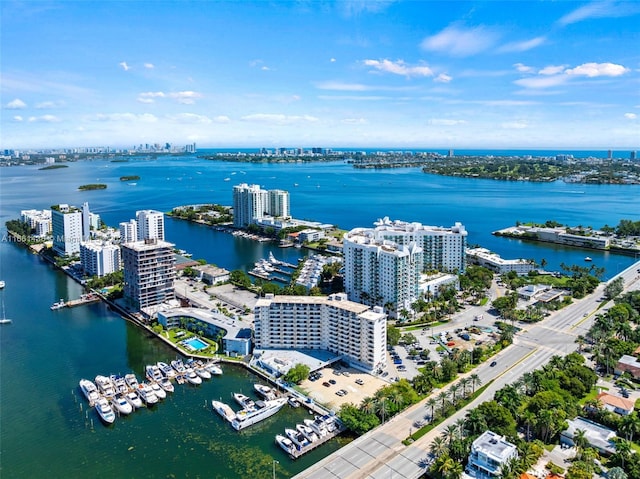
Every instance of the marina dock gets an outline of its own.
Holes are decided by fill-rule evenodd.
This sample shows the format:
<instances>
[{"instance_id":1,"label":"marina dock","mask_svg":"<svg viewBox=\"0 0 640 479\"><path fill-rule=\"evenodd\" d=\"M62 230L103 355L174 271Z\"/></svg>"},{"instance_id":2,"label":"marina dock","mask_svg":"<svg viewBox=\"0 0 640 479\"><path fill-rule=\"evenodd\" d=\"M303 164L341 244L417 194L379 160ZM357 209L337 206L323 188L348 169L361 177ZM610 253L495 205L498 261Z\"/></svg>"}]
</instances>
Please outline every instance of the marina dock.
<instances>
[{"instance_id":1,"label":"marina dock","mask_svg":"<svg viewBox=\"0 0 640 479\"><path fill-rule=\"evenodd\" d=\"M91 293L87 294L83 294L79 299L67 301L66 306L70 308L87 304L95 303L100 301L100 297L98 295Z\"/></svg>"},{"instance_id":2,"label":"marina dock","mask_svg":"<svg viewBox=\"0 0 640 479\"><path fill-rule=\"evenodd\" d=\"M291 453L289 455L292 459L296 459L322 445L331 440L337 436L345 430L344 426L340 425L339 428L334 431L329 433L325 436L314 442L312 442L307 446L301 449L300 450L296 449Z\"/></svg>"}]
</instances>

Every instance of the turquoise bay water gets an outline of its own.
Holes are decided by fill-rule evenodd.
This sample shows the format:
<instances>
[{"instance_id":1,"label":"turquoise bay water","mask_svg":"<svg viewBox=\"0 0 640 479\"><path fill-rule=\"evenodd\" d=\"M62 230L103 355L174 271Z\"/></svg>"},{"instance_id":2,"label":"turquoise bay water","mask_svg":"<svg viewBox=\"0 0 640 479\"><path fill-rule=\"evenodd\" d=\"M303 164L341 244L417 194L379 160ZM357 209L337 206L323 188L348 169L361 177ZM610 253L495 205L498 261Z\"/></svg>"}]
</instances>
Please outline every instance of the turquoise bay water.
<instances>
[{"instance_id":1,"label":"turquoise bay water","mask_svg":"<svg viewBox=\"0 0 640 479\"><path fill-rule=\"evenodd\" d=\"M133 371L141 378L146 363L173 359L175 353L118 317L102 304L52 311L48 307L60 298L76 298L82 293L79 286L36 256L3 240L0 244L0 278L8 283L0 295L12 324L0 327L0 476L9 478L64 477L204 477L210 478L269 477L275 458L278 477L289 477L339 447L337 440L294 462L286 458L273 442L274 435L308 415L303 409L286 408L265 423L238 434L211 411L209 400L220 397L231 403L231 391L250 392L253 378L241 368L226 367L224 375L205 382L201 387L178 386L175 394L152 410L142 410L106 429L91 410L88 415L77 385L80 378ZM293 216L337 224L344 229L368 225L381 216L446 226L458 220L467 226L470 243L485 246L508 258L521 257L547 260L549 269L558 269L560 263L582 264L585 256L593 257L593 264L605 267L609 277L632 263L632 257L503 239L492 236L491 231L522 221L554 220L573 225L615 225L623 218L639 220L640 188L633 186L515 183L440 177L422 174L418 169L380 170L354 170L344 163L257 165L208 161L195 158L164 158L116 163L101 161L71 163L67 169L40 171L31 166L0 169L0 221L17 218L21 209L46 208L59 202L79 205L85 200L110 226L131 219L137 210L151 208L166 211L176 205L211 202L230 204L232 185L243 182L290 190ZM247 240L182 221L167 219L167 238L179 247L228 269L247 268L272 251L277 258L292 262L305 252ZM79 192L77 186L95 182L108 183L107 190ZM140 175L135 187L119 180L120 175Z\"/></svg>"}]
</instances>

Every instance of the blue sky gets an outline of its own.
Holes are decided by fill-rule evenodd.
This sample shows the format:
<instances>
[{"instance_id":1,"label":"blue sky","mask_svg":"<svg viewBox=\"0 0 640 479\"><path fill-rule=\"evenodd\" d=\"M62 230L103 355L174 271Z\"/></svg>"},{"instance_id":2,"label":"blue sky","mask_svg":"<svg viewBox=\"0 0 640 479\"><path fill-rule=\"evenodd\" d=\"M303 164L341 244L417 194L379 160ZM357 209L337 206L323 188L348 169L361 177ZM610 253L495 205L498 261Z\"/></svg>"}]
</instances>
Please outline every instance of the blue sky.
<instances>
[{"instance_id":1,"label":"blue sky","mask_svg":"<svg viewBox=\"0 0 640 479\"><path fill-rule=\"evenodd\" d=\"M640 1L495 1L469 2L344 0L334 1L102 1L1 1L1 114L0 147L5 148L96 146L130 146L142 143L197 143L199 147L305 147L492 148L637 148L640 141Z\"/></svg>"}]
</instances>

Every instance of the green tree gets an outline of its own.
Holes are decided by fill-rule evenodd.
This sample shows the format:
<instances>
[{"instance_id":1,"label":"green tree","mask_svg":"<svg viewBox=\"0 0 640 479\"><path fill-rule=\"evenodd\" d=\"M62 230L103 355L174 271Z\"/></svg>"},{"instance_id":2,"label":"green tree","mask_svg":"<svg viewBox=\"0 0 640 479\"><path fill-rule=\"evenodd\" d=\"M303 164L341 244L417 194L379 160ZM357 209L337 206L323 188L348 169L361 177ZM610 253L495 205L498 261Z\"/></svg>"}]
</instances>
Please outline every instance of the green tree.
<instances>
[{"instance_id":1,"label":"green tree","mask_svg":"<svg viewBox=\"0 0 640 479\"><path fill-rule=\"evenodd\" d=\"M251 280L247 274L247 273L241 270L233 270L230 274L230 280L232 283L244 288L248 288L252 285Z\"/></svg>"},{"instance_id":2,"label":"green tree","mask_svg":"<svg viewBox=\"0 0 640 479\"><path fill-rule=\"evenodd\" d=\"M399 329L392 325L388 325L387 330L387 341L390 346L394 346L398 345L401 337L401 333Z\"/></svg>"},{"instance_id":3,"label":"green tree","mask_svg":"<svg viewBox=\"0 0 640 479\"><path fill-rule=\"evenodd\" d=\"M339 416L344 425L355 433L361 435L378 426L380 422L378 418L375 414L366 412L360 408L355 407L353 404L345 404L340 408Z\"/></svg>"},{"instance_id":4,"label":"green tree","mask_svg":"<svg viewBox=\"0 0 640 479\"><path fill-rule=\"evenodd\" d=\"M620 277L612 281L607 284L604 289L604 294L607 299L612 299L616 297L622 293L624 289L624 279Z\"/></svg>"},{"instance_id":5,"label":"green tree","mask_svg":"<svg viewBox=\"0 0 640 479\"><path fill-rule=\"evenodd\" d=\"M298 384L308 377L310 372L310 367L302 363L298 363L293 366L284 376L285 381L293 383Z\"/></svg>"}]
</instances>

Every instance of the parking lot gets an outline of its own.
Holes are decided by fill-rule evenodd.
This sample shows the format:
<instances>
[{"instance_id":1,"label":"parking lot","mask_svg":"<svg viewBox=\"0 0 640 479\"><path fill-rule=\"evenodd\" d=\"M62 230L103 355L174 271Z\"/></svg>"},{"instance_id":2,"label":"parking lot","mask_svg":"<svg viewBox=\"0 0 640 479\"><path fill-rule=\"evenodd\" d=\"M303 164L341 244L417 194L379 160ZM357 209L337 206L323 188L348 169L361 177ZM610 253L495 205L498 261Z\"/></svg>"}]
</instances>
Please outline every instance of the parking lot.
<instances>
[{"instance_id":1,"label":"parking lot","mask_svg":"<svg viewBox=\"0 0 640 479\"><path fill-rule=\"evenodd\" d=\"M355 369L342 366L326 367L318 371L322 376L314 381L307 379L302 382L301 386L307 393L315 401L337 411L342 404L351 403L355 405L359 405L365 397L373 396L378 389L388 384L388 383L381 379ZM343 395L335 394L342 390L347 393Z\"/></svg>"}]
</instances>

